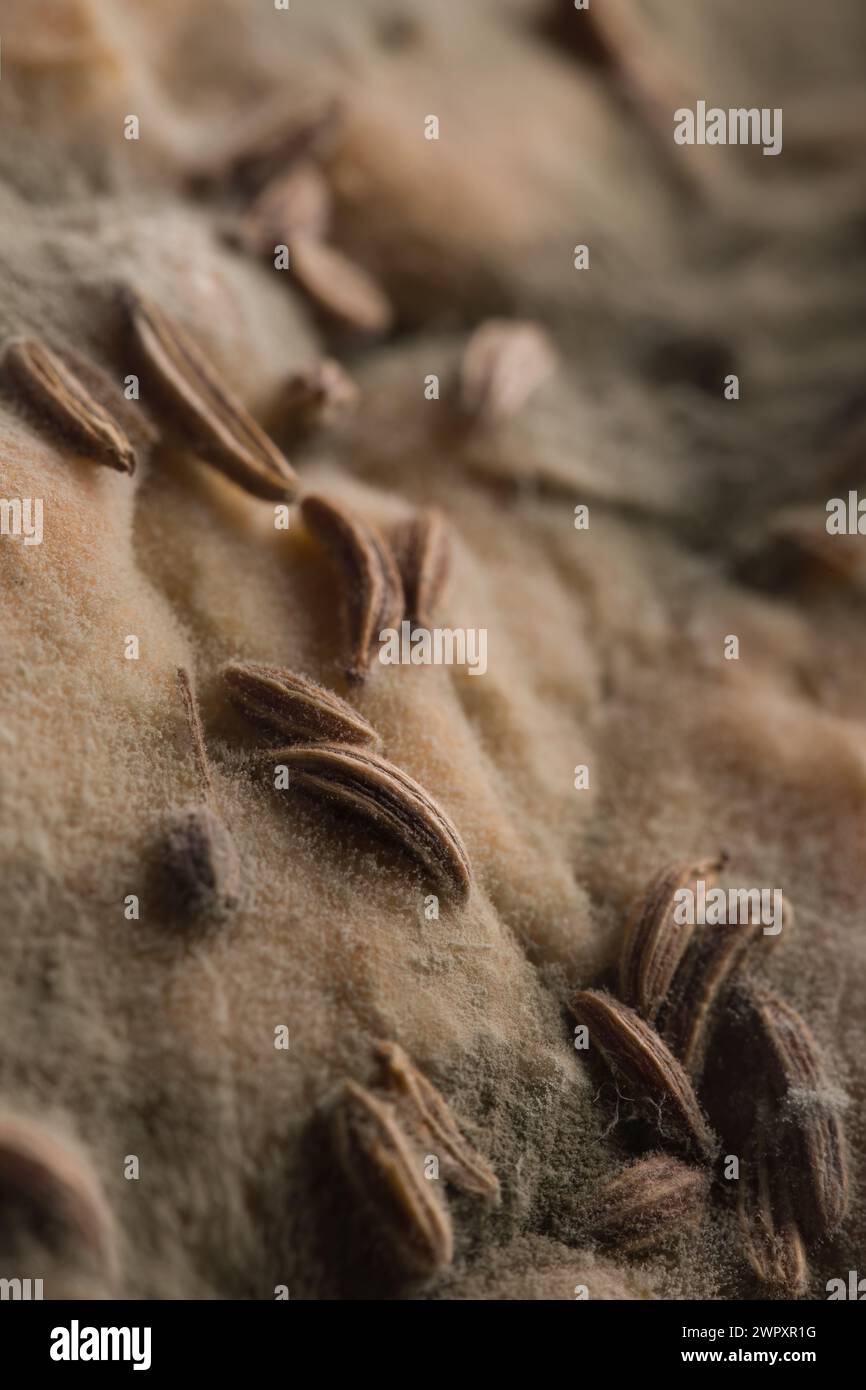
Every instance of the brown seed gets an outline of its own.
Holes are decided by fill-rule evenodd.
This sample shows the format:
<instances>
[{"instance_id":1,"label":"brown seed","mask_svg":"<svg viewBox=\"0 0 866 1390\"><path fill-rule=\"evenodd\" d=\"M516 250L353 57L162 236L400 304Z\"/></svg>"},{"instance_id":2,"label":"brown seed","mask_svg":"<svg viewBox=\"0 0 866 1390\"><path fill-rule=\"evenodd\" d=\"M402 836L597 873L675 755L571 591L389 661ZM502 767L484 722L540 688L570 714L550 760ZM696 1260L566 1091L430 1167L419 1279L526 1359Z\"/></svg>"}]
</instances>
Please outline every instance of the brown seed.
<instances>
[{"instance_id":1,"label":"brown seed","mask_svg":"<svg viewBox=\"0 0 866 1390\"><path fill-rule=\"evenodd\" d=\"M396 1104L406 1128L417 1136L421 1143L435 1149L443 1176L461 1191L490 1200L499 1200L499 1182L490 1165L465 1139L447 1102L396 1043L380 1042L376 1049L383 1064L387 1083L398 1098Z\"/></svg>"},{"instance_id":2,"label":"brown seed","mask_svg":"<svg viewBox=\"0 0 866 1390\"><path fill-rule=\"evenodd\" d=\"M675 976L667 1005L660 1016L659 1027L667 1043L692 1077L697 1078L702 1072L713 1021L725 995L725 987L753 945L761 939L762 926L758 923L732 926L702 927L699 941L693 940Z\"/></svg>"},{"instance_id":3,"label":"brown seed","mask_svg":"<svg viewBox=\"0 0 866 1390\"><path fill-rule=\"evenodd\" d=\"M258 721L277 734L301 741L343 743L359 747L378 747L381 741L377 732L353 707L330 690L306 678L280 668L251 663L233 662L224 667L223 673L230 699L243 713Z\"/></svg>"},{"instance_id":4,"label":"brown seed","mask_svg":"<svg viewBox=\"0 0 866 1390\"><path fill-rule=\"evenodd\" d=\"M861 536L827 533L827 507L808 504L786 508L770 518L761 537L745 546L734 559L734 573L748 586L770 591L835 589L840 586L862 587L866 581L866 558Z\"/></svg>"},{"instance_id":5,"label":"brown seed","mask_svg":"<svg viewBox=\"0 0 866 1390\"><path fill-rule=\"evenodd\" d=\"M303 161L271 180L258 196L239 222L237 231L239 243L252 255L273 255L277 246L285 244L298 235L322 239L328 234L331 214L331 198L329 186L321 171L310 161Z\"/></svg>"},{"instance_id":6,"label":"brown seed","mask_svg":"<svg viewBox=\"0 0 866 1390\"><path fill-rule=\"evenodd\" d=\"M221 917L236 909L239 899L240 867L236 849L231 835L221 818L204 805L194 805L171 814L165 828L162 855L163 868L172 888L178 907L193 916Z\"/></svg>"},{"instance_id":7,"label":"brown seed","mask_svg":"<svg viewBox=\"0 0 866 1390\"><path fill-rule=\"evenodd\" d=\"M237 906L240 896L240 863L233 839L219 812L207 758L198 710L191 690L188 673L181 667L177 673L178 684L187 717L204 802L171 814L165 828L162 852L163 869L181 908L193 915L220 917L230 912Z\"/></svg>"},{"instance_id":8,"label":"brown seed","mask_svg":"<svg viewBox=\"0 0 866 1390\"><path fill-rule=\"evenodd\" d=\"M337 1155L345 1177L375 1221L375 1233L408 1274L426 1279L450 1264L453 1256L453 1236L450 1215L433 1182L425 1179L423 1157L411 1143L396 1118L394 1109L352 1081L345 1081L335 1101L332 1116Z\"/></svg>"},{"instance_id":9,"label":"brown seed","mask_svg":"<svg viewBox=\"0 0 866 1390\"><path fill-rule=\"evenodd\" d=\"M42 1128L20 1117L6 1115L0 1118L0 1210L3 1214L3 1235L10 1239L15 1228L23 1227L71 1254L78 1250L87 1255L102 1271L109 1285L115 1284L118 1277L118 1261L114 1223L95 1175L82 1158Z\"/></svg>"},{"instance_id":10,"label":"brown seed","mask_svg":"<svg viewBox=\"0 0 866 1390\"><path fill-rule=\"evenodd\" d=\"M204 738L198 707L193 694L188 671L182 667L177 669L176 676L179 691L187 720L196 766L204 796L208 803L215 806L216 797L205 747Z\"/></svg>"},{"instance_id":11,"label":"brown seed","mask_svg":"<svg viewBox=\"0 0 866 1390\"><path fill-rule=\"evenodd\" d=\"M827 508L823 505L818 507L808 506L791 508L771 519L770 534L778 543L786 544L800 555L803 578L812 574L843 582L866 578L866 560L860 537L845 534L831 535L827 530Z\"/></svg>"},{"instance_id":12,"label":"brown seed","mask_svg":"<svg viewBox=\"0 0 866 1390\"><path fill-rule=\"evenodd\" d=\"M761 948L772 949L790 930L793 919L793 911L787 899L782 900L782 931L775 936L764 937L761 922L714 926L705 925L696 932L676 972L666 1001L659 1015L659 1031L694 1080L701 1075L714 1024L728 995L728 985L737 972Z\"/></svg>"},{"instance_id":13,"label":"brown seed","mask_svg":"<svg viewBox=\"0 0 866 1390\"><path fill-rule=\"evenodd\" d=\"M370 752L341 745L316 744L291 746L272 750L260 757L287 767L291 784L310 794L335 802L340 808L371 823L375 829L390 836L419 861L444 890L461 903L469 896L473 872L461 837L450 819L416 781L392 764Z\"/></svg>"},{"instance_id":14,"label":"brown seed","mask_svg":"<svg viewBox=\"0 0 866 1390\"><path fill-rule=\"evenodd\" d=\"M588 1027L591 1045L598 1048L613 1071L635 1093L629 1097L658 1127L661 1134L680 1146L707 1157L715 1151L716 1142L703 1114L688 1076L658 1035L636 1012L603 991L582 991L575 996L570 1007L575 1020Z\"/></svg>"},{"instance_id":15,"label":"brown seed","mask_svg":"<svg viewBox=\"0 0 866 1390\"><path fill-rule=\"evenodd\" d=\"M603 1186L599 1194L599 1208L592 1224L592 1233L601 1243L615 1248L623 1254L635 1254L658 1248L701 1224L707 1213L710 1179L706 1172L665 1154L653 1154L632 1164Z\"/></svg>"},{"instance_id":16,"label":"brown seed","mask_svg":"<svg viewBox=\"0 0 866 1390\"><path fill-rule=\"evenodd\" d=\"M4 360L6 372L34 407L47 416L58 433L83 454L120 472L130 475L135 471L136 459L132 444L121 426L95 398L76 374L54 353L38 341L18 339L7 344Z\"/></svg>"},{"instance_id":17,"label":"brown seed","mask_svg":"<svg viewBox=\"0 0 866 1390\"><path fill-rule=\"evenodd\" d=\"M618 59L605 35L603 27L588 8L577 14L574 0L551 0L543 12L542 19L543 32L556 42L561 44L577 59L608 74L616 68Z\"/></svg>"},{"instance_id":18,"label":"brown seed","mask_svg":"<svg viewBox=\"0 0 866 1390\"><path fill-rule=\"evenodd\" d=\"M296 283L310 298L317 308L344 327L370 334L384 334L391 326L393 318L392 307L385 293L371 275L337 249L308 234L295 234L289 242L289 267Z\"/></svg>"},{"instance_id":19,"label":"brown seed","mask_svg":"<svg viewBox=\"0 0 866 1390\"><path fill-rule=\"evenodd\" d=\"M746 1257L758 1279L775 1293L789 1297L798 1297L805 1291L808 1273L804 1243L795 1221L784 1182L780 1182L763 1131L760 1127L744 1156L738 1183L738 1213Z\"/></svg>"},{"instance_id":20,"label":"brown seed","mask_svg":"<svg viewBox=\"0 0 866 1390\"><path fill-rule=\"evenodd\" d=\"M397 628L405 608L401 579L393 555L379 532L339 503L317 495L308 495L301 502L301 515L310 534L329 550L343 580L343 599L351 648L347 676L352 681L360 682L365 679L376 656L381 630Z\"/></svg>"},{"instance_id":21,"label":"brown seed","mask_svg":"<svg viewBox=\"0 0 866 1390\"><path fill-rule=\"evenodd\" d=\"M342 107L336 100L316 101L302 109L266 109L255 114L231 143L193 170L189 179L194 186L207 187L216 184L231 185L249 193L264 187L272 178L285 173L313 156L320 157L334 145L342 122Z\"/></svg>"},{"instance_id":22,"label":"brown seed","mask_svg":"<svg viewBox=\"0 0 866 1390\"><path fill-rule=\"evenodd\" d=\"M450 540L443 516L437 509L428 509L401 523L392 529L389 539L402 579L405 598L405 615L420 627L430 629L449 576L451 556Z\"/></svg>"},{"instance_id":23,"label":"brown seed","mask_svg":"<svg viewBox=\"0 0 866 1390\"><path fill-rule=\"evenodd\" d=\"M677 862L666 867L653 879L635 904L626 928L620 960L620 995L650 1021L655 1019L666 997L675 973L695 930L694 922L677 922L676 894L703 878L709 885L715 882L716 874L726 861L725 855L710 859Z\"/></svg>"},{"instance_id":24,"label":"brown seed","mask_svg":"<svg viewBox=\"0 0 866 1390\"><path fill-rule=\"evenodd\" d=\"M357 385L335 359L324 359L311 367L293 374L287 382L278 410L280 422L297 439L303 438L320 429L333 428L354 412L360 399L360 392Z\"/></svg>"},{"instance_id":25,"label":"brown seed","mask_svg":"<svg viewBox=\"0 0 866 1390\"><path fill-rule=\"evenodd\" d=\"M556 350L545 331L533 322L490 320L476 330L467 344L459 367L458 398L461 412L468 421L482 425L492 424L517 413L534 391L553 374L557 366Z\"/></svg>"},{"instance_id":26,"label":"brown seed","mask_svg":"<svg viewBox=\"0 0 866 1390\"><path fill-rule=\"evenodd\" d=\"M90 394L119 425L129 440L139 461L148 455L159 439L159 432L138 401L128 400L120 386L99 367L83 354L65 346L56 354L81 382Z\"/></svg>"},{"instance_id":27,"label":"brown seed","mask_svg":"<svg viewBox=\"0 0 866 1390\"><path fill-rule=\"evenodd\" d=\"M124 296L137 343L152 377L153 390L161 392L188 443L205 460L255 496L280 502L292 498L299 482L291 466L206 359L189 335L155 304L131 289Z\"/></svg>"},{"instance_id":28,"label":"brown seed","mask_svg":"<svg viewBox=\"0 0 866 1390\"><path fill-rule=\"evenodd\" d=\"M839 1096L832 1091L825 1076L816 1041L802 1017L793 1008L762 986L749 982L738 991L737 1004L752 1034L752 1045L759 1049L759 1065L767 1069L777 1106L774 1122L780 1153L787 1154L792 1199L796 1220L810 1239L817 1239L836 1228L845 1216L850 1196L845 1137L839 1113Z\"/></svg>"}]
</instances>

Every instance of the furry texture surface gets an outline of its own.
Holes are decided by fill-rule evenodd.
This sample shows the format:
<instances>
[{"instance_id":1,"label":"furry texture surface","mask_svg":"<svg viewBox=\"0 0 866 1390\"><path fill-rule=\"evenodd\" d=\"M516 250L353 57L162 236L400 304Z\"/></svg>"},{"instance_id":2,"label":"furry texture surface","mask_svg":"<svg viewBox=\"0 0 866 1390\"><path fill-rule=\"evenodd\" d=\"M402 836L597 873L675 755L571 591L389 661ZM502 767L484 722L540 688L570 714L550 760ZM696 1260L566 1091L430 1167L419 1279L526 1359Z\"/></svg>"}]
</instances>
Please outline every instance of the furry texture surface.
<instances>
[{"instance_id":1,"label":"furry texture surface","mask_svg":"<svg viewBox=\"0 0 866 1390\"><path fill-rule=\"evenodd\" d=\"M85 353L120 385L131 367L116 287L130 280L181 320L254 414L276 424L286 378L328 352L340 356L363 388L356 420L291 455L305 490L333 494L382 527L435 503L453 533L453 576L443 615L449 626L488 629L488 671L382 666L351 701L382 734L387 755L439 799L464 836L478 880L468 906L425 919L425 880L399 853L313 803L284 796L255 762L256 734L229 708L218 672L232 658L288 666L344 693L338 584L296 517L279 532L270 505L247 497L182 447L158 447L129 480L66 450L3 384L0 432L4 498L44 498L44 543L1 538L0 874L3 884L0 1092L4 1112L37 1123L98 1175L115 1228L125 1297L299 1297L570 1298L583 1282L595 1298L761 1296L743 1259L735 1212L720 1196L701 1235L635 1262L596 1252L588 1235L597 1186L646 1143L626 1104L572 1046L568 994L608 978L632 899L667 860L727 849L732 883L780 885L796 908L796 927L760 969L814 1029L847 1128L854 1186L848 1221L810 1257L812 1297L862 1253L866 680L863 586L812 582L760 590L739 565L785 505L816 504L862 482L863 220L861 5L833 0L833 24L816 24L811 4L618 4L635 34L647 26L688 89L713 102L785 106L784 155L707 149L682 161L651 119L660 99L629 70L627 36L613 79L548 34L546 4L294 3L287 15L241 1L13 4L3 22L0 169L0 329ZM373 1042L396 1039L440 1089L501 1180L502 1205L492 1212L454 1195L455 1264L423 1289L396 1286L328 1159L321 1110L342 1077L369 1084ZM381 279L396 308L398 332L382 344L327 330L284 275L224 244L225 203L189 193L188 176L270 103L296 109L337 95L345 134L322 162L334 198L333 241ZM164 818L197 797L195 769L174 671L193 671L218 795L244 864L242 909L218 930L193 931L159 881L157 853ZM427 374L449 381L470 330L489 315L540 320L556 340L563 365L512 422L469 440L447 429L448 400L424 400ZM92 1256L23 1223L3 1252L2 1275L45 1273L47 1297L110 1291ZM590 245L591 270L573 270L574 244ZM741 400L723 400L726 373L740 375ZM574 765L589 765L590 790L573 789ZM440 141L422 139L428 113L440 116ZM122 138L127 114L140 116L141 139ZM740 660L723 660L726 635L740 637ZM590 505L589 530L573 529L577 504ZM127 895L139 896L140 919L124 918Z\"/></svg>"}]
</instances>

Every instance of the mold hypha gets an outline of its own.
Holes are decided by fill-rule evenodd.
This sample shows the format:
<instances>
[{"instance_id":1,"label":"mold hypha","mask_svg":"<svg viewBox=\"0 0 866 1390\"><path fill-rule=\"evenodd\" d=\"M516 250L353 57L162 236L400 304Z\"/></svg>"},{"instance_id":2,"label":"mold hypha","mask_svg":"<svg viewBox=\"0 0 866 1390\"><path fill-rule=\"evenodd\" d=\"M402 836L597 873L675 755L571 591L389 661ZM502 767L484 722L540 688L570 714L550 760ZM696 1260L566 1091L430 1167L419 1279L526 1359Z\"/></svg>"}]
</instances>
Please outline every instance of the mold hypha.
<instances>
[{"instance_id":1,"label":"mold hypha","mask_svg":"<svg viewBox=\"0 0 866 1390\"><path fill-rule=\"evenodd\" d=\"M219 811L207 758L198 710L193 696L187 671L179 667L177 680L188 723L203 798L203 802L172 813L165 828L163 847L163 869L182 908L194 916L218 918L227 915L238 905L240 890L240 863L233 839Z\"/></svg>"}]
</instances>

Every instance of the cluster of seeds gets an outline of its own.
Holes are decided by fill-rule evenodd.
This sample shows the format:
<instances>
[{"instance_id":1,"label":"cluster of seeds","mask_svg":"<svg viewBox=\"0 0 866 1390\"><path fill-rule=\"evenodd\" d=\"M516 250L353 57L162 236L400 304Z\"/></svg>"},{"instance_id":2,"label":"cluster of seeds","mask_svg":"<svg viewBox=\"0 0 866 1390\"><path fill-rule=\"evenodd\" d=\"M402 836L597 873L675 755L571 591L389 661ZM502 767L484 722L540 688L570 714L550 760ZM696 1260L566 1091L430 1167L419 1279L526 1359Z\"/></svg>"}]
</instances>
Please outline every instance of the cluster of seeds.
<instances>
[{"instance_id":1,"label":"cluster of seeds","mask_svg":"<svg viewBox=\"0 0 866 1390\"><path fill-rule=\"evenodd\" d=\"M329 1113L340 1171L380 1243L384 1244L389 1259L404 1278L425 1280L451 1263L454 1247L452 1216L439 1183L426 1180L424 1162L435 1157L443 1180L459 1191L493 1205L499 1201L499 1183L487 1160L468 1143L445 1099L395 1042L382 1043L376 1047L381 1074L375 1091L350 1080L344 1081L330 1102Z\"/></svg>"},{"instance_id":2,"label":"cluster of seeds","mask_svg":"<svg viewBox=\"0 0 866 1390\"><path fill-rule=\"evenodd\" d=\"M750 1068L757 1097L753 1131L740 1158L738 1208L746 1258L761 1283L772 1293L796 1296L804 1291L807 1282L806 1241L818 1242L839 1225L847 1208L848 1186L845 1144L836 1099L828 1087L814 1039L801 1016L745 974L749 956L764 938L754 922L695 930L695 925L678 921L674 909L678 890L700 878L710 882L726 859L672 864L656 875L636 904L625 930L618 981L624 1002L603 991L580 991L570 1009L646 1119L657 1128L662 1141L692 1160L717 1160L720 1145L706 1118L698 1093L708 1049L721 1018L736 1016L745 1042L739 1064ZM598 1239L633 1254L660 1245L700 1222L707 1214L710 1183L707 1171L660 1153L634 1162L600 1190L594 1230ZM791 924L791 908L785 903L784 921Z\"/></svg>"},{"instance_id":3,"label":"cluster of seeds","mask_svg":"<svg viewBox=\"0 0 866 1390\"><path fill-rule=\"evenodd\" d=\"M433 878L440 889L460 903L467 899L472 885L472 872L465 846L453 822L418 782L373 750L382 743L377 733L354 709L333 692L301 676L274 668L232 662L223 673L231 701L258 724L292 742L261 753L261 761L287 766L291 782L310 795L329 802L400 844Z\"/></svg>"}]
</instances>

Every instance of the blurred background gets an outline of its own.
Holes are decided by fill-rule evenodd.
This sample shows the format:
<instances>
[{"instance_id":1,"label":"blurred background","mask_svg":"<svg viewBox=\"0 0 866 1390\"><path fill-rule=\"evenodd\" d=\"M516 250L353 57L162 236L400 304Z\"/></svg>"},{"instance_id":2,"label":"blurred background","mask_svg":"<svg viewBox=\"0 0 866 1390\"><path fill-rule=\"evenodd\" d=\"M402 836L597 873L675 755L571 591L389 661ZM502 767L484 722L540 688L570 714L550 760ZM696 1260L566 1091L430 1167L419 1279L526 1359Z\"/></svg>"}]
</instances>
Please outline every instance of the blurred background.
<instances>
[{"instance_id":1,"label":"blurred background","mask_svg":"<svg viewBox=\"0 0 866 1390\"><path fill-rule=\"evenodd\" d=\"M586 11L567 0L327 0L293 0L285 12L261 0L3 0L2 173L8 196L67 206L118 196L152 210L269 124L335 106L339 118L310 156L326 181L328 238L378 278L395 308L392 338L459 329L494 314L542 319L563 347L580 409L567 427L598 443L605 462L640 497L642 481L622 458L643 438L649 477L657 449L677 475L669 492L689 492L696 469L714 484L699 507L760 508L807 500L860 454L864 285L866 12L859 0L829 0L818 9L806 0L688 0L594 0ZM784 109L784 148L779 158L764 158L760 148L676 146L672 112L700 100L712 105ZM740 402L726 409L719 384L730 370L741 377ZM125 114L137 113L143 134L137 143L119 138ZM226 212L202 180L197 186L203 215ZM573 271L573 246L590 247L590 272ZM422 139L428 114L440 120L439 141Z\"/></svg>"}]
</instances>

